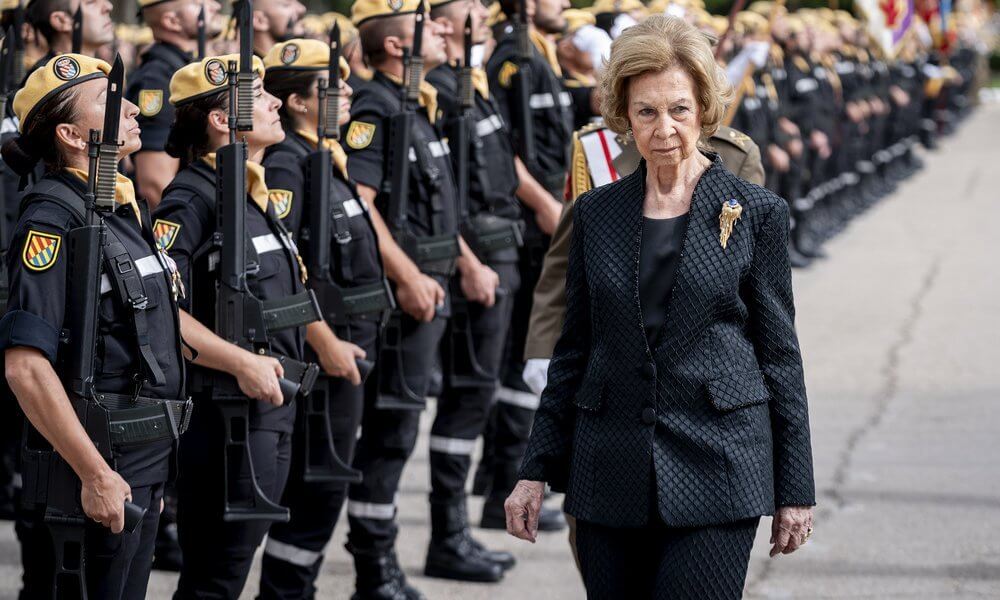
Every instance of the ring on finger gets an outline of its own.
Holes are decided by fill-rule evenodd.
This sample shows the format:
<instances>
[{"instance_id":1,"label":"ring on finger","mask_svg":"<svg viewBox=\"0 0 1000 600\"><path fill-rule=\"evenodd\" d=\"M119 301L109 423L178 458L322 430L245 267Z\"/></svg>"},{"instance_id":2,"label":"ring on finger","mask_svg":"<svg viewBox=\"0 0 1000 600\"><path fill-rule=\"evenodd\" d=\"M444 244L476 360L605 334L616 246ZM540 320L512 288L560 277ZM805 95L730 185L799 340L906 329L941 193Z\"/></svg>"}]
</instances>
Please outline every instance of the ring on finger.
<instances>
[{"instance_id":1,"label":"ring on finger","mask_svg":"<svg viewBox=\"0 0 1000 600\"><path fill-rule=\"evenodd\" d=\"M805 535L803 539L803 542L808 541L813 532L813 528L812 527L808 527L806 531Z\"/></svg>"}]
</instances>

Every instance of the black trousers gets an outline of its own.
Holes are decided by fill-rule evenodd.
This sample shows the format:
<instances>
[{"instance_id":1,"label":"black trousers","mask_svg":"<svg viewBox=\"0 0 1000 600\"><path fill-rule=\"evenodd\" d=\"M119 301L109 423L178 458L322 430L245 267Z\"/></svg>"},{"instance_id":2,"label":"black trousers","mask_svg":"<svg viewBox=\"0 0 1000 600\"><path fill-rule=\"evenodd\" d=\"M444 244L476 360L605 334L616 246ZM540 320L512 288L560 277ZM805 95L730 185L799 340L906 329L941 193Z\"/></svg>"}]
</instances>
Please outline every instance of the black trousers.
<instances>
[{"instance_id":1,"label":"black trousers","mask_svg":"<svg viewBox=\"0 0 1000 600\"><path fill-rule=\"evenodd\" d=\"M494 305L490 308L474 302L467 302L463 314L459 314L460 306L456 305L443 346L444 386L437 403L437 411L430 436L431 502L438 504L464 503L466 482L476 441L483 432L496 390L516 293L520 285L520 278L516 263L490 264L497 273L504 293L498 294ZM452 297L461 294L456 278Z\"/></svg>"},{"instance_id":2,"label":"black trousers","mask_svg":"<svg viewBox=\"0 0 1000 600\"><path fill-rule=\"evenodd\" d=\"M644 528L613 528L577 520L576 547L589 600L646 599L681 600L738 600L742 595L751 550L759 517L728 524L693 528L671 528L655 524Z\"/></svg>"},{"instance_id":3,"label":"black trousers","mask_svg":"<svg viewBox=\"0 0 1000 600\"><path fill-rule=\"evenodd\" d=\"M447 318L437 317L429 323L421 323L404 314L401 318L401 334L396 352L383 347L375 371L369 380L370 387L378 385L378 393L366 393L364 413L353 466L364 474L362 482L350 485L347 511L350 530L348 538L350 547L364 552L387 552L393 548L397 531L395 498L402 472L414 448L418 433L420 410L385 409L376 407L379 395L386 397L405 395L426 397L440 342L447 325Z\"/></svg>"},{"instance_id":4,"label":"black trousers","mask_svg":"<svg viewBox=\"0 0 1000 600\"><path fill-rule=\"evenodd\" d=\"M184 559L174 599L238 599L245 584L255 552L271 525L269 521L226 522L222 520L223 496L223 427L220 414L210 399L196 399L190 428L181 439L179 456L178 501L178 536ZM291 432L250 429L249 445L258 484L266 497L275 501L281 498L288 474L291 455ZM250 477L245 464L241 464L238 488L231 492L231 500L248 497L250 490Z\"/></svg>"},{"instance_id":5,"label":"black trousers","mask_svg":"<svg viewBox=\"0 0 1000 600\"><path fill-rule=\"evenodd\" d=\"M152 562L163 484L132 488L132 503L147 509L143 522L131 533L114 534L107 528L88 519L85 529L86 580L88 597L110 600L141 600L145 598ZM32 600L51 597L53 557L50 534L39 513L18 518L16 529L22 545L23 587L18 597L22 600Z\"/></svg>"},{"instance_id":6,"label":"black trousers","mask_svg":"<svg viewBox=\"0 0 1000 600\"><path fill-rule=\"evenodd\" d=\"M305 471L305 450L304 421L300 418L296 423L290 474L281 503L290 509L291 517L287 523L276 523L270 528L262 559L259 599L263 600L315 598L315 583L321 567L324 551L332 536L347 494L348 483L334 482L307 482L303 479ZM344 378L320 377L308 401L315 401L317 394L323 394L329 405L330 429L337 456L348 466L352 463L365 401L365 385L353 386ZM369 360L375 360L379 324L374 321L357 321L349 326L336 327L335 332L340 339L348 340L364 349Z\"/></svg>"}]
</instances>

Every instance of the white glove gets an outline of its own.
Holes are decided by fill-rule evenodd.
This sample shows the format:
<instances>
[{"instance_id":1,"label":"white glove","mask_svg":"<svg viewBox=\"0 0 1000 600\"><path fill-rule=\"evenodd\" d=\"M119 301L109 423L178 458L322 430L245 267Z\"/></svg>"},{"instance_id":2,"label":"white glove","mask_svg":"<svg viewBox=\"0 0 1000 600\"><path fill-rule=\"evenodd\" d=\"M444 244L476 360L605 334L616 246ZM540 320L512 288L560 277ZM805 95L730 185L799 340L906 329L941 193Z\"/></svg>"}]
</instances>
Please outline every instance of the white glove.
<instances>
[{"instance_id":1,"label":"white glove","mask_svg":"<svg viewBox=\"0 0 1000 600\"><path fill-rule=\"evenodd\" d=\"M540 395L547 384L547 373L550 362L550 359L528 359L525 365L522 375L524 381L534 394Z\"/></svg>"}]
</instances>

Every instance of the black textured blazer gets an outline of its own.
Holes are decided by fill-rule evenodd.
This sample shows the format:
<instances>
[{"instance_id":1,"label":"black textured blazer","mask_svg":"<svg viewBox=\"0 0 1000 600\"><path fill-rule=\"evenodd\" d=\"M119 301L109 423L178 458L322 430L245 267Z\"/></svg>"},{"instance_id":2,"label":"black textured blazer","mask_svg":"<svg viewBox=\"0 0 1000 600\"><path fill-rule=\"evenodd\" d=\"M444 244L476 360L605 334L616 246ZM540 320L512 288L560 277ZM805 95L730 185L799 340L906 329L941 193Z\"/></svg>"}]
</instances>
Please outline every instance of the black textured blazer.
<instances>
[{"instance_id":1,"label":"black textured blazer","mask_svg":"<svg viewBox=\"0 0 1000 600\"><path fill-rule=\"evenodd\" d=\"M815 496L806 395L794 317L790 267L787 252L789 213L785 200L728 172L716 155L712 164L700 179L693 193L688 226L664 326L655 348L648 347L640 311L638 272L646 163L628 177L584 194L576 203L567 281L567 311L520 473L522 479L546 481L557 491L566 491L565 511L580 519L609 526L634 527L645 525L655 509L668 526L695 526L724 523L774 512L775 506L813 505ZM723 202L735 198L744 208L725 249L721 248L719 218Z\"/></svg>"}]
</instances>

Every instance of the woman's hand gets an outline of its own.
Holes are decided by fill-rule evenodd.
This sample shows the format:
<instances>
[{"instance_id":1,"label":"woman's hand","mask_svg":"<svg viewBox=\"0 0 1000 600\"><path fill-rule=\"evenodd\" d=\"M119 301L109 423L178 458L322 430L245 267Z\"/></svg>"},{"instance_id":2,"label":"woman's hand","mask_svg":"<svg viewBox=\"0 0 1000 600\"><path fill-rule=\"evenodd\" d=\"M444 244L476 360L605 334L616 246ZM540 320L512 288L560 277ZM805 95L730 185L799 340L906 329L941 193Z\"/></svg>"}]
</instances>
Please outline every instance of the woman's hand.
<instances>
[{"instance_id":1,"label":"woman's hand","mask_svg":"<svg viewBox=\"0 0 1000 600\"><path fill-rule=\"evenodd\" d=\"M772 522L772 534L769 543L773 544L770 554L771 558L779 554L790 554L805 543L812 531L813 521L813 509L809 506L787 506L778 508Z\"/></svg>"},{"instance_id":2,"label":"woman's hand","mask_svg":"<svg viewBox=\"0 0 1000 600\"><path fill-rule=\"evenodd\" d=\"M360 385L361 377L357 366L356 359L366 359L366 353L362 348L352 343L334 338L322 352L317 354L321 366L326 374L335 377L346 379L354 386Z\"/></svg>"},{"instance_id":3,"label":"woman's hand","mask_svg":"<svg viewBox=\"0 0 1000 600\"><path fill-rule=\"evenodd\" d=\"M539 516L544 494L544 482L536 481L520 480L505 502L506 524L507 532L515 537L535 543Z\"/></svg>"},{"instance_id":4,"label":"woman's hand","mask_svg":"<svg viewBox=\"0 0 1000 600\"><path fill-rule=\"evenodd\" d=\"M95 521L107 527L115 534L121 533L124 528L124 506L126 501L131 501L132 496L130 487L119 474L108 467L97 475L83 482L81 492L81 505L86 515Z\"/></svg>"},{"instance_id":5,"label":"woman's hand","mask_svg":"<svg viewBox=\"0 0 1000 600\"><path fill-rule=\"evenodd\" d=\"M283 368L277 359L267 356L259 355L246 351L242 351L239 366L233 374L236 378L241 391L250 398L280 407L283 403L283 396L280 389L279 378L283 377Z\"/></svg>"}]
</instances>

